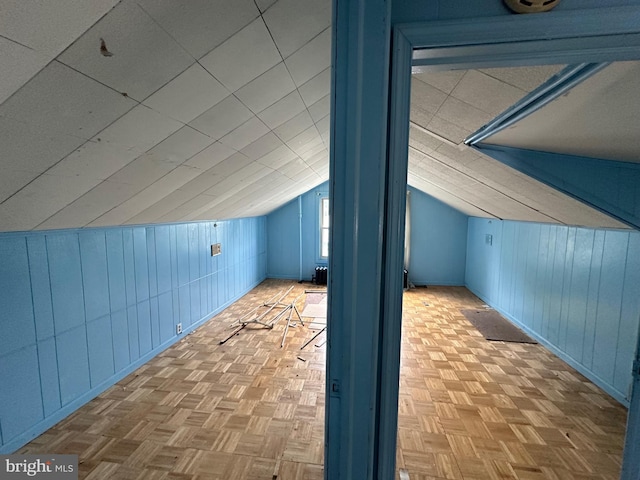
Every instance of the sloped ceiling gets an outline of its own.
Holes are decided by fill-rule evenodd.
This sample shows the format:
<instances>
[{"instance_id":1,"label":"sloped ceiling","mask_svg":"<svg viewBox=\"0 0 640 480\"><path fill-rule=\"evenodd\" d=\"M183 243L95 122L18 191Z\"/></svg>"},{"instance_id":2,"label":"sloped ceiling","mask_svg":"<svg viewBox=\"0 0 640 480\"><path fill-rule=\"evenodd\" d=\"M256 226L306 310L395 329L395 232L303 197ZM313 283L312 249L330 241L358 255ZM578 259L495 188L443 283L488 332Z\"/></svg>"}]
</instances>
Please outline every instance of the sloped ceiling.
<instances>
[{"instance_id":1,"label":"sloped ceiling","mask_svg":"<svg viewBox=\"0 0 640 480\"><path fill-rule=\"evenodd\" d=\"M48 3L34 0L4 0L0 5L0 210L0 231L102 226L230 218L265 214L328 179L331 0L58 0ZM603 215L461 144L464 138L554 74L561 66L429 73L413 76L409 183L469 215L595 226L624 226Z\"/></svg>"},{"instance_id":2,"label":"sloped ceiling","mask_svg":"<svg viewBox=\"0 0 640 480\"><path fill-rule=\"evenodd\" d=\"M640 136L637 131L640 120L640 96L638 92L640 73L640 62L616 62L584 81L540 110L531 114L513 125L485 139L484 143L550 152L636 163L640 163Z\"/></svg>"},{"instance_id":3,"label":"sloped ceiling","mask_svg":"<svg viewBox=\"0 0 640 480\"><path fill-rule=\"evenodd\" d=\"M560 70L562 66L534 67L422 73L412 77L412 99L409 159L409 183L468 215L506 219L598 227L629 228L624 224L507 166L463 144L463 140L523 97Z\"/></svg>"},{"instance_id":4,"label":"sloped ceiling","mask_svg":"<svg viewBox=\"0 0 640 480\"><path fill-rule=\"evenodd\" d=\"M2 14L1 37L0 67L5 72L27 60L32 48L39 54L31 69L2 80L0 114L0 230L24 230L182 221L264 214L328 178L328 153L330 66L330 1L309 0L216 0L124 0L116 4L94 1L91 9L82 1L55 1L55 22L49 25L47 2L14 0ZM33 39L21 32L46 29ZM44 42L51 36L57 45Z\"/></svg>"}]
</instances>

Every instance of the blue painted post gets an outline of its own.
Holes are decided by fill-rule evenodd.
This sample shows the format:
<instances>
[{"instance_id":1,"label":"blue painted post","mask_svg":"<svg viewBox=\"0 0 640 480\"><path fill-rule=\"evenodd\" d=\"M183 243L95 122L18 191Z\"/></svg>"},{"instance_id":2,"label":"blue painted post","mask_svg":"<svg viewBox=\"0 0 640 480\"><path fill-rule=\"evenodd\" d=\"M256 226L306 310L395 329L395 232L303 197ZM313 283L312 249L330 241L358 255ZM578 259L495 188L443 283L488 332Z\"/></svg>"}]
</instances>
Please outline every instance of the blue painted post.
<instances>
[{"instance_id":1,"label":"blue painted post","mask_svg":"<svg viewBox=\"0 0 640 480\"><path fill-rule=\"evenodd\" d=\"M404 193L406 189L406 154L396 170L390 163L387 156L390 28L390 2L382 0L333 0L333 57L330 178L331 218L328 340L325 478L332 480L370 480L393 479L397 428L397 404L402 284L402 249L404 218Z\"/></svg>"}]
</instances>

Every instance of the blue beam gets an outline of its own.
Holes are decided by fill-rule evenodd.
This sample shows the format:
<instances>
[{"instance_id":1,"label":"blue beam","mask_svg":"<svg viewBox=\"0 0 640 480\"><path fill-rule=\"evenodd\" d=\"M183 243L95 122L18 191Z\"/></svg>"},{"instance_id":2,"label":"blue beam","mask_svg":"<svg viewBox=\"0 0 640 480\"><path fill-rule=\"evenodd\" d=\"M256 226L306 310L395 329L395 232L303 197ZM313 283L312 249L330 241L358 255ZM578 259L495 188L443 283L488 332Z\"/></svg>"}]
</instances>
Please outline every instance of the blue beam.
<instances>
[{"instance_id":1,"label":"blue beam","mask_svg":"<svg viewBox=\"0 0 640 480\"><path fill-rule=\"evenodd\" d=\"M492 145L477 144L475 148L487 155L598 210L636 229L640 229L640 164L544 152Z\"/></svg>"}]
</instances>

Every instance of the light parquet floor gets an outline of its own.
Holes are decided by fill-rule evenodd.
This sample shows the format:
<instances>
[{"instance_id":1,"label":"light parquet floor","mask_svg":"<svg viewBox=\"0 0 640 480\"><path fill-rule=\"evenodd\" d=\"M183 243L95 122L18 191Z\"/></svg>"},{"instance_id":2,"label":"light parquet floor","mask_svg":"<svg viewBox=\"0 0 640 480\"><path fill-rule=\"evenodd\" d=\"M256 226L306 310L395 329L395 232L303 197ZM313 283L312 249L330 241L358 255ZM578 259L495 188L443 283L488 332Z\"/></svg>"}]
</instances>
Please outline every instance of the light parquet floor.
<instances>
[{"instance_id":1,"label":"light parquet floor","mask_svg":"<svg viewBox=\"0 0 640 480\"><path fill-rule=\"evenodd\" d=\"M323 479L324 391L325 348L311 345L301 352L298 348L317 331L298 326L289 331L284 349L279 348L285 322L281 320L272 331L250 326L221 346L218 342L228 334L232 322L279 291L295 285L287 301L302 293L306 286L269 279L233 305L21 449L18 453L78 453L80 479L223 480L306 480ZM538 345L509 344L485 341L458 310L478 306L482 303L464 288L433 288L408 291L404 298L403 343L399 405L398 468L407 471L411 480L469 479L618 479L627 411L593 384Z\"/></svg>"}]
</instances>

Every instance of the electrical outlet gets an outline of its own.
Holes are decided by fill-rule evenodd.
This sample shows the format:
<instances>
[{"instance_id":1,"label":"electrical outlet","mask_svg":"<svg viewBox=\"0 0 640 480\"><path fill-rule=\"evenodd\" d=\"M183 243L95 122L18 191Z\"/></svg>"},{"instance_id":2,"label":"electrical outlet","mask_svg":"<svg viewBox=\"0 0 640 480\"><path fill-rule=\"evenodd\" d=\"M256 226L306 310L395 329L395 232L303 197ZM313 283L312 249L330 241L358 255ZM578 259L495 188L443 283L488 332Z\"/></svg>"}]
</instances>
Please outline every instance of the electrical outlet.
<instances>
[{"instance_id":1,"label":"electrical outlet","mask_svg":"<svg viewBox=\"0 0 640 480\"><path fill-rule=\"evenodd\" d=\"M176 334L182 334L183 330L182 328L182 324L180 323L179 322L176 326Z\"/></svg>"},{"instance_id":2,"label":"electrical outlet","mask_svg":"<svg viewBox=\"0 0 640 480\"><path fill-rule=\"evenodd\" d=\"M211 244L211 256L215 256L221 254L221 243Z\"/></svg>"}]
</instances>

